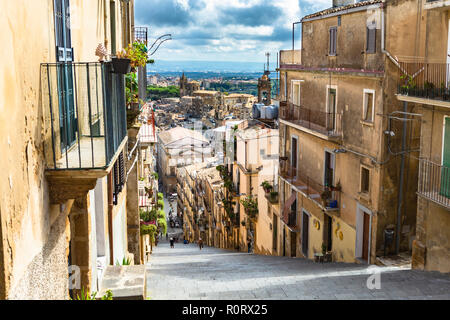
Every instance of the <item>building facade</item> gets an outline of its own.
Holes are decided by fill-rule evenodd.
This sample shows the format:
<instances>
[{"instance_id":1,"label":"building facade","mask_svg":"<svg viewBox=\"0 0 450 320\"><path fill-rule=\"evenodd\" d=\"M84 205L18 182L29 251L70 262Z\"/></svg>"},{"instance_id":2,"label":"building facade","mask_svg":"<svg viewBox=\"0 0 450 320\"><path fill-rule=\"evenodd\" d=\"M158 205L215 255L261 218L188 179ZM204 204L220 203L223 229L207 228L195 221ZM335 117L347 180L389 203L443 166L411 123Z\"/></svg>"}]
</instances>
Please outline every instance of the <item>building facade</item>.
<instances>
[{"instance_id":1,"label":"building facade","mask_svg":"<svg viewBox=\"0 0 450 320\"><path fill-rule=\"evenodd\" d=\"M332 256L333 261L375 263L377 256L410 251L415 235L415 220L418 162L413 157L419 153L418 139L420 124L411 108L405 110L396 98L396 76L399 69L398 61L393 56L405 54L413 49L410 41L413 36L406 26L415 20L414 1L400 1L390 2L373 0L360 2L334 3L332 8L309 15L302 19L302 52L282 52L280 69L280 209L282 217L282 255L312 259L323 254ZM402 138L404 131L410 132L409 136Z\"/></svg>"},{"instance_id":2,"label":"building facade","mask_svg":"<svg viewBox=\"0 0 450 320\"><path fill-rule=\"evenodd\" d=\"M0 147L7 152L0 180L1 199L0 204L0 298L13 299L67 299L74 290L83 288L88 291L98 291L104 268L129 256L127 243L126 178L126 155L127 133L123 75L111 73L111 64L97 62L96 49L101 43L111 56L133 40L132 30L134 23L134 1L107 1L101 2L83 1L40 0L31 2L27 1L5 2L0 5L2 31L1 38L9 49L2 53L1 80ZM116 123L108 122L114 117ZM69 279L74 286L69 288Z\"/></svg>"}]
</instances>

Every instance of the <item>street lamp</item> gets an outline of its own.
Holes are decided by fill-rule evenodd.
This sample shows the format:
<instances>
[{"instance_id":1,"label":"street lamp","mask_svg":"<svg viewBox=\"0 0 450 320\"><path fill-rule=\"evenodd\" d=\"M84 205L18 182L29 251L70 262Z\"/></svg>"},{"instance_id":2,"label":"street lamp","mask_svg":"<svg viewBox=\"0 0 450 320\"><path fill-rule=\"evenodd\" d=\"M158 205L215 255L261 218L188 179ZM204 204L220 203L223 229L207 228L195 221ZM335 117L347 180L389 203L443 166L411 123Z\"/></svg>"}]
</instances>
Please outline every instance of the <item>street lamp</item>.
<instances>
[{"instance_id":1,"label":"street lamp","mask_svg":"<svg viewBox=\"0 0 450 320\"><path fill-rule=\"evenodd\" d=\"M167 41L172 40L172 35L170 34L164 34L156 39L148 51L149 52L154 48L156 44L158 44L156 48L154 49L152 53L149 54L149 56L150 56L154 55L161 45L163 43Z\"/></svg>"}]
</instances>

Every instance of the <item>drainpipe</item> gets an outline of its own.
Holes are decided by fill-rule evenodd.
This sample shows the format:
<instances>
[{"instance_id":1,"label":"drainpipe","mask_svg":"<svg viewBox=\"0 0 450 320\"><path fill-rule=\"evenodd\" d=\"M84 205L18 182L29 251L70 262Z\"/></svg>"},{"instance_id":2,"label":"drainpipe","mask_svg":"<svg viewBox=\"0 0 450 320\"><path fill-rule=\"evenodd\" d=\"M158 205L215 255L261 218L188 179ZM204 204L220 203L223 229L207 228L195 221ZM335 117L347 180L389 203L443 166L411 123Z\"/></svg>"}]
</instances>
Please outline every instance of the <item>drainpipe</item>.
<instances>
[{"instance_id":1,"label":"drainpipe","mask_svg":"<svg viewBox=\"0 0 450 320\"><path fill-rule=\"evenodd\" d=\"M406 121L406 115L408 103L404 102L403 104L404 108L404 119L403 123L402 142L402 147L401 162L399 187L398 202L397 214L396 237L396 242L395 251L398 255L400 248L400 244L401 222L403 202L403 189L404 177L406 152L405 154L406 146L407 130Z\"/></svg>"}]
</instances>

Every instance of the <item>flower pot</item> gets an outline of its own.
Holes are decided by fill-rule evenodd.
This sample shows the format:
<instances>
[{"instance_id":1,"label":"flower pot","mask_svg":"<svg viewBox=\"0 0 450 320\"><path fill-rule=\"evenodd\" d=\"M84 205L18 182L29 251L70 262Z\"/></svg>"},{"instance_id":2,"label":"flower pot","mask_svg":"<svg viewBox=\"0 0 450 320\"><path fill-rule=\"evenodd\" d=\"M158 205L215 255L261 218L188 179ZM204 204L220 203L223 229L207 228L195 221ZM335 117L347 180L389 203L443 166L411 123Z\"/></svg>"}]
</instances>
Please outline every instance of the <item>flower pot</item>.
<instances>
[{"instance_id":1,"label":"flower pot","mask_svg":"<svg viewBox=\"0 0 450 320\"><path fill-rule=\"evenodd\" d=\"M114 73L123 74L127 74L131 72L131 61L130 59L116 58L112 58L113 71Z\"/></svg>"}]
</instances>

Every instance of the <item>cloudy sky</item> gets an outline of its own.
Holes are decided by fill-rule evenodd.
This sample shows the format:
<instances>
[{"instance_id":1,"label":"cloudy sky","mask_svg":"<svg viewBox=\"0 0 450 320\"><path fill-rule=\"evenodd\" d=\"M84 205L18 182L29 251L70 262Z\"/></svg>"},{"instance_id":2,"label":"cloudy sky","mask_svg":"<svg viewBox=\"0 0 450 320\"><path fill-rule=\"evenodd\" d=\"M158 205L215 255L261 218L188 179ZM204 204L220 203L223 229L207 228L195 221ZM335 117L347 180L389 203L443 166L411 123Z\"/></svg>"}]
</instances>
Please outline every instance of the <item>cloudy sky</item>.
<instances>
[{"instance_id":1,"label":"cloudy sky","mask_svg":"<svg viewBox=\"0 0 450 320\"><path fill-rule=\"evenodd\" d=\"M265 61L264 52L270 52L275 56L279 49L289 49L292 45L292 23L298 21L307 14L331 7L332 0L135 0L135 7L136 26L149 26L151 41L162 35L171 32L173 40L164 43L155 55L155 59L172 60L242 61Z\"/></svg>"}]
</instances>

